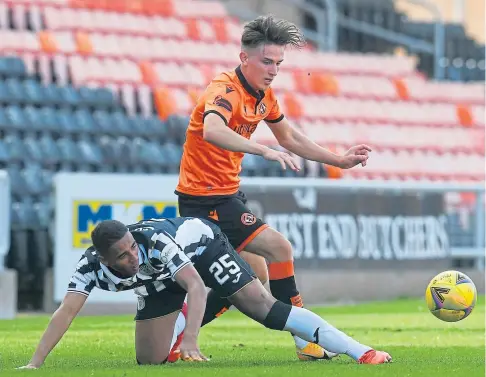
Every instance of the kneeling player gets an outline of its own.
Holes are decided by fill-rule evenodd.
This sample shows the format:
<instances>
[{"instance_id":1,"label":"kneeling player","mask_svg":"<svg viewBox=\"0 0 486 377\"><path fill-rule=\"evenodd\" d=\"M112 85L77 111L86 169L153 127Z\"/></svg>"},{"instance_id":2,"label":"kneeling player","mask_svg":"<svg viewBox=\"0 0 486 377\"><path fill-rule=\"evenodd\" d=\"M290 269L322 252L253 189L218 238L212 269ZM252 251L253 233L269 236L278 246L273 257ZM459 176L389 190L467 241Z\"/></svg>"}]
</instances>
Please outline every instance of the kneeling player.
<instances>
[{"instance_id":1,"label":"kneeling player","mask_svg":"<svg viewBox=\"0 0 486 377\"><path fill-rule=\"evenodd\" d=\"M215 289L221 297L228 297L232 304L244 314L271 329L288 331L306 340L320 345L331 352L346 354L360 363L379 364L392 360L388 354L361 344L333 327L315 314L305 309L288 305L277 300L268 293L249 267L238 255L230 245L226 237L217 226L207 220L181 217L172 219L148 220L127 226L115 220L102 221L92 233L93 245L83 255L69 284L67 293L60 307L54 314L27 368L39 368L66 331L95 286L105 291L117 291L134 289L139 297L136 319L136 356L139 364L160 364L166 361L170 350L185 326L184 337L180 346L181 358L185 360L206 361L206 357L199 350L197 339L205 308L206 294L205 286ZM187 320L179 312L183 306L186 293L188 307ZM178 328L174 335L174 327Z\"/></svg>"}]
</instances>

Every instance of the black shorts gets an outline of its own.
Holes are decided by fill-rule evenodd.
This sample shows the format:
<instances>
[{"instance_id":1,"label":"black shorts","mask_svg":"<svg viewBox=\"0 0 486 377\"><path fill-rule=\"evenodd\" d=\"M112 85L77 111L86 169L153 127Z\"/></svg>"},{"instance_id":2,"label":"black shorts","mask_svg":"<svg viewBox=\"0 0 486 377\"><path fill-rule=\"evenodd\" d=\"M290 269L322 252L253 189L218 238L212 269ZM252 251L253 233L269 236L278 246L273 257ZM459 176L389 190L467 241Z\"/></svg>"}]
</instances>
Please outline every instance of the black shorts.
<instances>
[{"instance_id":1,"label":"black shorts","mask_svg":"<svg viewBox=\"0 0 486 377\"><path fill-rule=\"evenodd\" d=\"M143 296L138 296L137 309L135 320L139 321L152 319L165 316L175 312L181 310L186 296L186 292L178 286L171 290L166 289L151 295L142 297Z\"/></svg>"},{"instance_id":2,"label":"black shorts","mask_svg":"<svg viewBox=\"0 0 486 377\"><path fill-rule=\"evenodd\" d=\"M251 268L236 252L229 242L225 234L219 232L216 237L194 261L194 266L207 287L211 288L218 293L219 296L225 298L231 296L239 291L255 279L256 275Z\"/></svg>"},{"instance_id":3,"label":"black shorts","mask_svg":"<svg viewBox=\"0 0 486 377\"><path fill-rule=\"evenodd\" d=\"M222 196L200 197L184 195L176 192L179 196L178 201L180 215L184 217L194 217L207 219L218 225L223 232L228 238L232 246L239 252L264 229L269 226L262 220L254 215L246 205L247 200L243 192L239 191L237 194L230 196Z\"/></svg>"},{"instance_id":4,"label":"black shorts","mask_svg":"<svg viewBox=\"0 0 486 377\"><path fill-rule=\"evenodd\" d=\"M193 264L207 287L214 289L221 297L229 297L236 293L255 279L256 275L251 268L236 252L229 242L226 236L222 233L218 233L201 254L193 259ZM181 310L187 293L179 285L175 284L168 288L154 294L147 296L138 296L137 312L134 320L146 320L161 317L172 313Z\"/></svg>"}]
</instances>

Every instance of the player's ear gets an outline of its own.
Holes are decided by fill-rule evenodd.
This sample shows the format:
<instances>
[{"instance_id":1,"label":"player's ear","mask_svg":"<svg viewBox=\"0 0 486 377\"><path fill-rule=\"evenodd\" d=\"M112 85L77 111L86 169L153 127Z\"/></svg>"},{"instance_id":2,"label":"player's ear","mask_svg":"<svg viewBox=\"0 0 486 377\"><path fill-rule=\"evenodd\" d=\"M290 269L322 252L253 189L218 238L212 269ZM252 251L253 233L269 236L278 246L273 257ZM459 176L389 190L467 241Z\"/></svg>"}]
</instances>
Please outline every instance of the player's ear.
<instances>
[{"instance_id":1,"label":"player's ear","mask_svg":"<svg viewBox=\"0 0 486 377\"><path fill-rule=\"evenodd\" d=\"M108 261L107 260L104 256L100 255L99 256L99 261L105 265L107 265Z\"/></svg>"},{"instance_id":2,"label":"player's ear","mask_svg":"<svg viewBox=\"0 0 486 377\"><path fill-rule=\"evenodd\" d=\"M239 55L241 63L245 66L246 64L247 66L248 58L249 57L247 52L242 50Z\"/></svg>"}]
</instances>

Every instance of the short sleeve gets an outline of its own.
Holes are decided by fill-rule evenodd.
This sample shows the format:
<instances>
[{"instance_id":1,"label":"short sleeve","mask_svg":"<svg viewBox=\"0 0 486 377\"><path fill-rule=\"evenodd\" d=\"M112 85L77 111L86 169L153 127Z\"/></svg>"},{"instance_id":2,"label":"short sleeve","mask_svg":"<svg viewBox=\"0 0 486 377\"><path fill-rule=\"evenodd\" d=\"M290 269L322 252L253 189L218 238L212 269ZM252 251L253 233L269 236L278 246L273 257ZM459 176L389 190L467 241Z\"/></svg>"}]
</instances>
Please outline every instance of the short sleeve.
<instances>
[{"instance_id":1,"label":"short sleeve","mask_svg":"<svg viewBox=\"0 0 486 377\"><path fill-rule=\"evenodd\" d=\"M239 93L230 85L225 85L219 84L207 89L204 113L204 117L210 113L214 113L220 116L224 121L227 126L237 108L239 103Z\"/></svg>"},{"instance_id":2,"label":"short sleeve","mask_svg":"<svg viewBox=\"0 0 486 377\"><path fill-rule=\"evenodd\" d=\"M169 270L172 280L178 271L191 262L189 258L173 240L166 234L161 233L153 235L152 240L155 241L154 248L149 251L149 260L151 265L158 270L161 271L166 268Z\"/></svg>"},{"instance_id":3,"label":"short sleeve","mask_svg":"<svg viewBox=\"0 0 486 377\"><path fill-rule=\"evenodd\" d=\"M68 287L67 291L69 292L80 293L89 296L92 290L96 285L96 278L95 273L91 266L88 262L86 257L83 257L79 262L74 273L71 278Z\"/></svg>"},{"instance_id":4,"label":"short sleeve","mask_svg":"<svg viewBox=\"0 0 486 377\"><path fill-rule=\"evenodd\" d=\"M274 103L270 111L270 112L265 119L266 122L273 123L277 123L281 121L284 117L284 115L281 111L280 107L277 100L275 99L274 98Z\"/></svg>"},{"instance_id":5,"label":"short sleeve","mask_svg":"<svg viewBox=\"0 0 486 377\"><path fill-rule=\"evenodd\" d=\"M175 276L182 268L191 263L192 263L185 253L181 251L180 251L168 262L167 267L171 273L171 277L174 281L175 280Z\"/></svg>"}]
</instances>

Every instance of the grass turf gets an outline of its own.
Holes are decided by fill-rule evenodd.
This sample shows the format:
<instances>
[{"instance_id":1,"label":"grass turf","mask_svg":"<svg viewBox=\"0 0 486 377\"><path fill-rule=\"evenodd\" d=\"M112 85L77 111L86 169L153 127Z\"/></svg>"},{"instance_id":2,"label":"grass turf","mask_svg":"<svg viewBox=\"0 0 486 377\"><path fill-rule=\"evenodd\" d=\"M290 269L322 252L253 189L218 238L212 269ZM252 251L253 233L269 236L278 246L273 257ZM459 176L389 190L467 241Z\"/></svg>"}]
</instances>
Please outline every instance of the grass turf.
<instances>
[{"instance_id":1,"label":"grass turf","mask_svg":"<svg viewBox=\"0 0 486 377\"><path fill-rule=\"evenodd\" d=\"M329 376L348 377L373 376L425 377L458 375L472 377L485 376L485 346L484 342L485 322L484 297L480 297L476 308L469 317L459 323L447 323L439 321L428 312L423 301L411 299L347 306L311 308L329 322L362 342L389 352L395 360L392 364L376 366L358 365L345 355L331 361L307 362L298 361L295 355L293 341L289 334L268 330L235 311L228 312L202 330L200 340L200 347L207 356L212 356L212 362L201 364L179 362L175 364L160 366L138 366L135 361L134 342L134 323L131 316L80 317L75 320L71 328L40 370L15 370L14 368L27 363L49 319L47 316L26 316L10 321L0 321L0 376L18 376L28 374L51 377L66 376L138 377L147 376L185 376L210 377L240 375L249 376Z\"/></svg>"}]
</instances>

